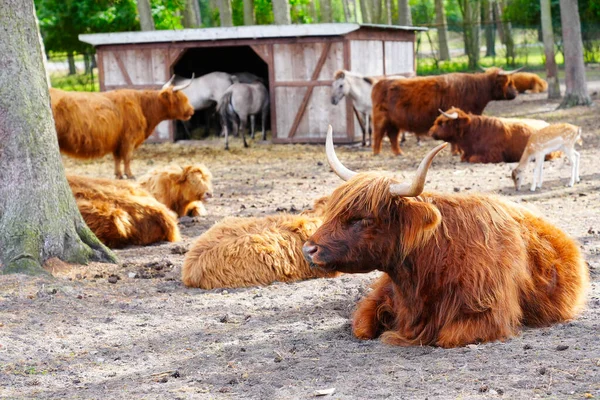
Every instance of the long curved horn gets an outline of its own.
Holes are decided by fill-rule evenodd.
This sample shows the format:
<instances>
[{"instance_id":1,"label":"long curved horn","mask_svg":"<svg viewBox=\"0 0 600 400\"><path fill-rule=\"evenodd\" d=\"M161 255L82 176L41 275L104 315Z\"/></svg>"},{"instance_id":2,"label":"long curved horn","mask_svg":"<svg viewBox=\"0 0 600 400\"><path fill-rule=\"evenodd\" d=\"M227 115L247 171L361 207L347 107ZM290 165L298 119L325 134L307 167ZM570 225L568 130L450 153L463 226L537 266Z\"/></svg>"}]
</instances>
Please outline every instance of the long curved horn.
<instances>
[{"instance_id":1,"label":"long curved horn","mask_svg":"<svg viewBox=\"0 0 600 400\"><path fill-rule=\"evenodd\" d=\"M171 86L176 76L174 73L168 82L167 82L163 85L162 90L163 90Z\"/></svg>"},{"instance_id":2,"label":"long curved horn","mask_svg":"<svg viewBox=\"0 0 600 400\"><path fill-rule=\"evenodd\" d=\"M417 172L413 182L409 183L390 184L390 193L395 196L406 197L415 197L420 195L423 191L427 173L433 159L440 151L446 147L448 143L443 143L432 150L427 154L421 162L417 170Z\"/></svg>"},{"instance_id":3,"label":"long curved horn","mask_svg":"<svg viewBox=\"0 0 600 400\"><path fill-rule=\"evenodd\" d=\"M478 65L478 69L479 68L483 71L485 72L489 70L491 68L487 68L480 65Z\"/></svg>"},{"instance_id":4,"label":"long curved horn","mask_svg":"<svg viewBox=\"0 0 600 400\"><path fill-rule=\"evenodd\" d=\"M333 171L343 180L346 181L356 175L357 173L348 169L341 163L336 154L334 149L333 138L333 130L331 125L329 125L328 128L326 140L326 153L328 162Z\"/></svg>"},{"instance_id":5,"label":"long curved horn","mask_svg":"<svg viewBox=\"0 0 600 400\"><path fill-rule=\"evenodd\" d=\"M522 70L526 68L526 66L524 66L512 71L500 71L499 75L511 75Z\"/></svg>"},{"instance_id":6,"label":"long curved horn","mask_svg":"<svg viewBox=\"0 0 600 400\"><path fill-rule=\"evenodd\" d=\"M178 86L174 86L173 88L173 92L176 92L184 89L191 85L195 77L195 75L196 74L192 73L192 76L188 82L184 84Z\"/></svg>"},{"instance_id":7,"label":"long curved horn","mask_svg":"<svg viewBox=\"0 0 600 400\"><path fill-rule=\"evenodd\" d=\"M452 119L457 119L458 117L458 113L456 112L452 112L454 113L449 114L440 109L438 109L439 112L446 117Z\"/></svg>"}]
</instances>

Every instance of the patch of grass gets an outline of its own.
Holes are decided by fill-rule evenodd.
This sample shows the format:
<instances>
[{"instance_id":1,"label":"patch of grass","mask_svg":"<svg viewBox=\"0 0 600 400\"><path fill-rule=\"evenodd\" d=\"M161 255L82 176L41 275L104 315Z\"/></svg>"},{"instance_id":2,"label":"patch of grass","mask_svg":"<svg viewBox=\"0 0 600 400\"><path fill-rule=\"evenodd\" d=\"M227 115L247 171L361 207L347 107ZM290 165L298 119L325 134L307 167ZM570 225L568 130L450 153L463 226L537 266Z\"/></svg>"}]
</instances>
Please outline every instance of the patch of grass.
<instances>
[{"instance_id":1,"label":"patch of grass","mask_svg":"<svg viewBox=\"0 0 600 400\"><path fill-rule=\"evenodd\" d=\"M65 75L63 74L51 74L50 77L52 87L69 91L76 91L99 92L99 84L97 76L92 76L88 74Z\"/></svg>"}]
</instances>

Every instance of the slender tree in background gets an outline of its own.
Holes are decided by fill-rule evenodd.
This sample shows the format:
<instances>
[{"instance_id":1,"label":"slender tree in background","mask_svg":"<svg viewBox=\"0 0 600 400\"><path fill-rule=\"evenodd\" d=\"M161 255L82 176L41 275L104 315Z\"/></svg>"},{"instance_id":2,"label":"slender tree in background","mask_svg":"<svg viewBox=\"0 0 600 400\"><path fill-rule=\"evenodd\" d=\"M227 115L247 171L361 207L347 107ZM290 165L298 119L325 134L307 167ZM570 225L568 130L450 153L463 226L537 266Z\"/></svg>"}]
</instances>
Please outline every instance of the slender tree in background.
<instances>
[{"instance_id":1,"label":"slender tree in background","mask_svg":"<svg viewBox=\"0 0 600 400\"><path fill-rule=\"evenodd\" d=\"M218 0L218 4L220 19L220 26L225 27L229 27L233 26L232 9L231 4L231 0Z\"/></svg>"},{"instance_id":2,"label":"slender tree in background","mask_svg":"<svg viewBox=\"0 0 600 400\"><path fill-rule=\"evenodd\" d=\"M244 25L255 25L256 23L254 4L254 0L243 0L243 9L244 17L243 15Z\"/></svg>"},{"instance_id":3,"label":"slender tree in background","mask_svg":"<svg viewBox=\"0 0 600 400\"><path fill-rule=\"evenodd\" d=\"M197 28L201 26L201 20L202 22L198 0L185 0L185 6L183 12L183 26L186 28Z\"/></svg>"},{"instance_id":4,"label":"slender tree in background","mask_svg":"<svg viewBox=\"0 0 600 400\"><path fill-rule=\"evenodd\" d=\"M344 14L345 22L350 22L352 19L349 2L348 0L341 0L343 8Z\"/></svg>"},{"instance_id":5,"label":"slender tree in background","mask_svg":"<svg viewBox=\"0 0 600 400\"><path fill-rule=\"evenodd\" d=\"M398 3L398 24L402 26L412 26L412 17L410 5L408 0L398 0L397 5Z\"/></svg>"},{"instance_id":6,"label":"slender tree in background","mask_svg":"<svg viewBox=\"0 0 600 400\"><path fill-rule=\"evenodd\" d=\"M486 42L486 56L495 57L496 53L495 48L495 29L493 21L493 0L482 0L482 13L484 21Z\"/></svg>"},{"instance_id":7,"label":"slender tree in background","mask_svg":"<svg viewBox=\"0 0 600 400\"><path fill-rule=\"evenodd\" d=\"M548 83L548 99L557 99L561 97L560 86L558 76L558 69L555 59L554 40L554 36L552 24L551 9L550 0L540 0L541 22L545 55L546 60L545 64L547 76L546 79Z\"/></svg>"},{"instance_id":8,"label":"slender tree in background","mask_svg":"<svg viewBox=\"0 0 600 400\"><path fill-rule=\"evenodd\" d=\"M480 15L480 0L459 0L459 6L463 14L463 32L465 48L465 52L468 57L468 68L472 70L478 68L480 52L479 37Z\"/></svg>"},{"instance_id":9,"label":"slender tree in background","mask_svg":"<svg viewBox=\"0 0 600 400\"><path fill-rule=\"evenodd\" d=\"M509 65L514 66L515 62L515 50L514 41L512 33L512 27L510 21L506 21L503 14L504 4L503 6L502 0L496 0L494 3L494 8L496 19L498 33L502 42L505 46L506 50L506 63Z\"/></svg>"},{"instance_id":10,"label":"slender tree in background","mask_svg":"<svg viewBox=\"0 0 600 400\"><path fill-rule=\"evenodd\" d=\"M360 6L362 18L362 23L368 24L373 22L373 19L370 5L368 0L359 0L360 2Z\"/></svg>"},{"instance_id":11,"label":"slender tree in background","mask_svg":"<svg viewBox=\"0 0 600 400\"><path fill-rule=\"evenodd\" d=\"M291 24L290 7L288 0L273 0L272 2L274 19L274 23L280 25ZM323 2L321 2L321 6L323 7Z\"/></svg>"},{"instance_id":12,"label":"slender tree in background","mask_svg":"<svg viewBox=\"0 0 600 400\"><path fill-rule=\"evenodd\" d=\"M580 19L577 2L574 0L560 0L561 20L565 61L565 74L566 92L560 108L566 108L578 105L590 105L592 102L587 90L583 52Z\"/></svg>"},{"instance_id":13,"label":"slender tree in background","mask_svg":"<svg viewBox=\"0 0 600 400\"><path fill-rule=\"evenodd\" d=\"M141 29L143 31L148 31L155 30L155 26L154 21L152 17L150 4L149 0L137 0L137 6L140 23Z\"/></svg>"},{"instance_id":14,"label":"slender tree in background","mask_svg":"<svg viewBox=\"0 0 600 400\"><path fill-rule=\"evenodd\" d=\"M435 0L436 25L438 32L439 52L439 56L440 60L450 60L450 56L448 44L448 37L447 24L445 12L444 7L444 0Z\"/></svg>"},{"instance_id":15,"label":"slender tree in background","mask_svg":"<svg viewBox=\"0 0 600 400\"><path fill-rule=\"evenodd\" d=\"M386 23L387 25L391 25L393 24L392 17L393 12L391 0L385 0L386 2L386 8L385 6L386 12Z\"/></svg>"},{"instance_id":16,"label":"slender tree in background","mask_svg":"<svg viewBox=\"0 0 600 400\"><path fill-rule=\"evenodd\" d=\"M332 1L330 0L320 0L320 4L321 22L333 22L332 15Z\"/></svg>"},{"instance_id":17,"label":"slender tree in background","mask_svg":"<svg viewBox=\"0 0 600 400\"><path fill-rule=\"evenodd\" d=\"M44 273L42 266L50 258L57 257L65 261L75 263L86 263L91 260L116 262L115 256L93 234L82 219L66 179L59 152L58 143L50 106L50 102L33 2L29 0L0 0L0 9L11 11L0 13L0 24L3 28L3 33L0 37L0 105L0 139L2 155L0 159L0 272L5 273L18 273L37 274Z\"/></svg>"},{"instance_id":18,"label":"slender tree in background","mask_svg":"<svg viewBox=\"0 0 600 400\"><path fill-rule=\"evenodd\" d=\"M372 17L373 23L377 23L377 24L381 23L382 11L382 5L381 0L370 0L370 5L372 12Z\"/></svg>"}]
</instances>

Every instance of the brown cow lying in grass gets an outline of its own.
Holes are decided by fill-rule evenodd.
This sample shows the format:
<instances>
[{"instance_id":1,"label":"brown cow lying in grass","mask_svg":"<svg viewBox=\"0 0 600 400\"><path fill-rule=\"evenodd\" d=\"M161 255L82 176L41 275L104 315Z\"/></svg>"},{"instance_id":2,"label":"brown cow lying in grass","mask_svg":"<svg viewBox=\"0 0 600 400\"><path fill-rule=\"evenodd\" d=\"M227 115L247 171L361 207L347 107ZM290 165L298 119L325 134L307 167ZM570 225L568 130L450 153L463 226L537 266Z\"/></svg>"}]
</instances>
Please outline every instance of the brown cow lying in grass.
<instances>
[{"instance_id":1,"label":"brown cow lying in grass","mask_svg":"<svg viewBox=\"0 0 600 400\"><path fill-rule=\"evenodd\" d=\"M115 176L119 179L123 178L121 164L123 160L126 175L130 179L134 178L130 166L134 149L141 145L153 132L157 125L164 120L174 119L189 120L194 112L186 97L180 90L186 86L172 87L169 81L162 90L135 90L125 89L99 93L68 92L57 89L50 88L51 104L61 152L70 156L84 159L101 157L109 153L113 153L115 164Z\"/></svg>"},{"instance_id":2,"label":"brown cow lying in grass","mask_svg":"<svg viewBox=\"0 0 600 400\"><path fill-rule=\"evenodd\" d=\"M430 134L434 139L443 140L452 144L461 155L461 160L473 163L486 163L515 162L519 161L530 136L540 129L549 125L545 121L528 119L521 120L512 118L508 119L469 114L457 108L451 108L439 116L430 130ZM561 153L552 153L547 159L557 157Z\"/></svg>"},{"instance_id":3,"label":"brown cow lying in grass","mask_svg":"<svg viewBox=\"0 0 600 400\"><path fill-rule=\"evenodd\" d=\"M298 215L282 214L273 216L244 218L228 217L216 224L198 238L185 257L182 272L183 283L187 286L205 289L243 287L269 284L276 281L287 282L312 278L337 276L338 272L327 272L311 269L302 255L302 246L306 239L323 223L320 216L325 207L327 198L317 200L314 210Z\"/></svg>"},{"instance_id":4,"label":"brown cow lying in grass","mask_svg":"<svg viewBox=\"0 0 600 400\"><path fill-rule=\"evenodd\" d=\"M532 73L523 72L519 72L512 75L512 80L515 86L519 93L523 93L528 90L532 93L539 93L547 91L548 86L547 82L541 78L537 75Z\"/></svg>"},{"instance_id":5,"label":"brown cow lying in grass","mask_svg":"<svg viewBox=\"0 0 600 400\"><path fill-rule=\"evenodd\" d=\"M356 173L344 167L335 155L331 131L327 138L327 152L330 166L345 182L333 192L323 218L324 222L304 245L303 251L309 263L324 273L363 273L379 270L385 273L373 284L373 290L359 304L353 318L353 332L359 339L373 339L380 336L385 343L404 346L434 345L448 348L474 343L504 340L516 335L522 325L544 326L574 318L584 306L589 282L588 269L575 241L555 226L521 206L494 196L435 193L423 193L427 171L434 157L446 144L435 147L422 161L413 182L403 183L378 172Z\"/></svg>"},{"instance_id":6,"label":"brown cow lying in grass","mask_svg":"<svg viewBox=\"0 0 600 400\"><path fill-rule=\"evenodd\" d=\"M87 225L104 244L112 248L120 248L130 245L146 245L160 241L179 241L180 237L176 215L146 191L128 182L71 175L67 179L74 195L79 209Z\"/></svg>"},{"instance_id":7,"label":"brown cow lying in grass","mask_svg":"<svg viewBox=\"0 0 600 400\"><path fill-rule=\"evenodd\" d=\"M151 171L141 178L139 182L140 186L149 192L162 203L177 213L179 217L186 216L201 216L208 215L202 201L208 198L212 197L213 192L212 179L212 175L206 166L199 164L183 166L172 165L155 169Z\"/></svg>"}]
</instances>

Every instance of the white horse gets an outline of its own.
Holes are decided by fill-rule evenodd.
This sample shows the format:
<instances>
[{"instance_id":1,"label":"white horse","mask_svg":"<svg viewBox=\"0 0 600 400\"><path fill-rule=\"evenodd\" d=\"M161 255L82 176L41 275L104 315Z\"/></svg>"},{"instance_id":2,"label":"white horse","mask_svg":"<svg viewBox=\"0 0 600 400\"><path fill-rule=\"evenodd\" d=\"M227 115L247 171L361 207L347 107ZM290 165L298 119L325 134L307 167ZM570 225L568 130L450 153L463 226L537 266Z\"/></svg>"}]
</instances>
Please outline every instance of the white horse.
<instances>
[{"instance_id":1,"label":"white horse","mask_svg":"<svg viewBox=\"0 0 600 400\"><path fill-rule=\"evenodd\" d=\"M216 71L212 72L191 80L191 84L182 91L188 98L190 104L196 111L205 110L209 110L212 106L216 105L227 89L235 82L232 76L228 73ZM206 118L206 131L208 134L210 127L210 111L207 111ZM174 76L168 83L170 83L174 80L182 80L183 78ZM184 127L189 137L189 126L184 122Z\"/></svg>"},{"instance_id":2,"label":"white horse","mask_svg":"<svg viewBox=\"0 0 600 400\"><path fill-rule=\"evenodd\" d=\"M372 129L371 124L372 103L371 96L372 88L375 83L381 79L404 79L404 76L397 75L393 75L382 77L370 77L362 75L345 70L337 70L334 76L334 81L332 84L332 94L331 98L332 104L336 105L342 100L344 96L348 96L353 101L355 110L359 113L359 121L362 125L361 116L365 123L364 127L361 126L363 133L362 145L366 147L366 135L368 130L369 142L370 146ZM406 141L404 131L402 137L402 142Z\"/></svg>"},{"instance_id":3,"label":"white horse","mask_svg":"<svg viewBox=\"0 0 600 400\"><path fill-rule=\"evenodd\" d=\"M267 89L263 83L258 81L249 84L243 83L235 83L228 88L219 102L217 109L221 118L222 132L225 137L225 149L229 150L228 141L228 121L232 124L237 135L241 130L244 144L244 147L248 147L245 137L245 131L249 115L251 120L251 138L254 139L255 133L255 115L261 112L262 132L263 140L266 140L266 132L265 127L266 119L269 109L269 97Z\"/></svg>"}]
</instances>

